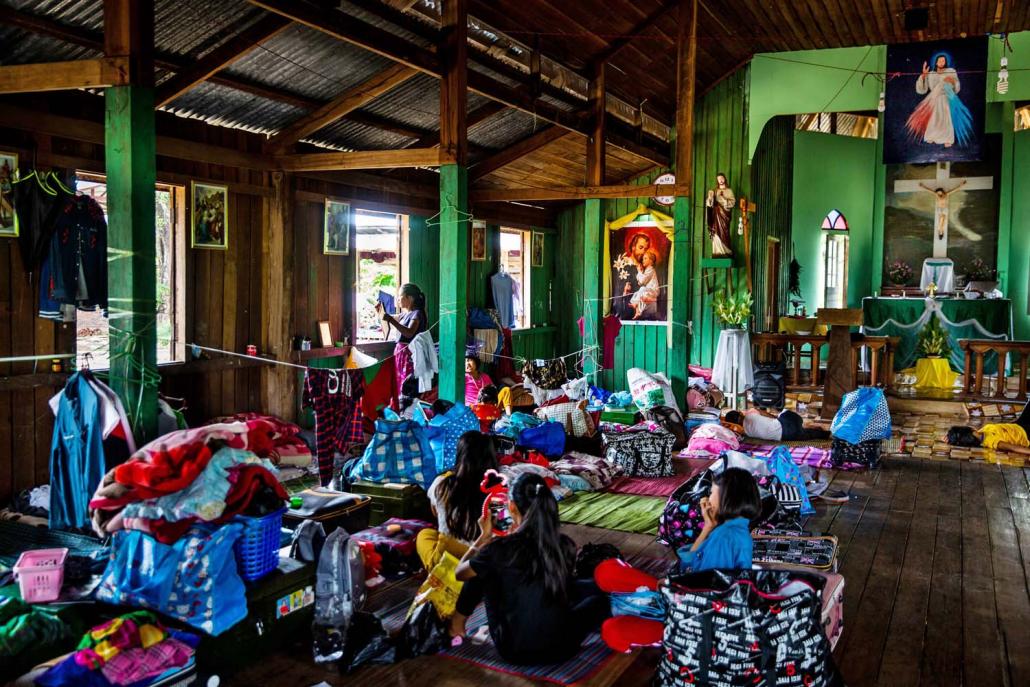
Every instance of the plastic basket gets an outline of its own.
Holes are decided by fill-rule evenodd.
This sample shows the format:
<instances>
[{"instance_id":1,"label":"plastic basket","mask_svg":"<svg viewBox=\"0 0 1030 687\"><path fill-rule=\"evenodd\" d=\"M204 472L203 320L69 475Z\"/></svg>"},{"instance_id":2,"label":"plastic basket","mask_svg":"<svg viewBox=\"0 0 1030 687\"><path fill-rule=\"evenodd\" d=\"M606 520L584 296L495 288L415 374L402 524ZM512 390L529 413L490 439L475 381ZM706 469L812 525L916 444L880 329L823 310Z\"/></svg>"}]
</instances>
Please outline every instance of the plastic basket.
<instances>
[{"instance_id":1,"label":"plastic basket","mask_svg":"<svg viewBox=\"0 0 1030 687\"><path fill-rule=\"evenodd\" d=\"M244 532L234 545L239 574L246 581L255 581L265 576L277 568L279 560L280 538L283 516L287 509L283 508L277 511L261 517L236 516L244 526Z\"/></svg>"},{"instance_id":2,"label":"plastic basket","mask_svg":"<svg viewBox=\"0 0 1030 687\"><path fill-rule=\"evenodd\" d=\"M30 550L21 554L13 569L14 575L18 579L21 597L24 601L33 603L54 601L59 598L64 577L64 563L69 551L67 548Z\"/></svg>"}]
</instances>

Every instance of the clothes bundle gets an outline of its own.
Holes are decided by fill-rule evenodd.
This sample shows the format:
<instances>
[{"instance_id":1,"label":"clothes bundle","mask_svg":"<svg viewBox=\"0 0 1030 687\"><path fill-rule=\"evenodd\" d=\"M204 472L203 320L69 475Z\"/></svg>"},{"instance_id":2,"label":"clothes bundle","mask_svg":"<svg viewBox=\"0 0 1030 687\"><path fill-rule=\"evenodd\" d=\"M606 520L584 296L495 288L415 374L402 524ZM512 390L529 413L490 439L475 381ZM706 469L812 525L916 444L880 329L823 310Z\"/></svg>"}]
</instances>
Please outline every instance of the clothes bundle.
<instances>
[{"instance_id":1,"label":"clothes bundle","mask_svg":"<svg viewBox=\"0 0 1030 687\"><path fill-rule=\"evenodd\" d=\"M548 360L529 360L523 365L522 373L526 380L541 390L548 391L559 390L568 380L567 372L564 360L559 358ZM538 400L539 405L550 399Z\"/></svg>"},{"instance_id":2,"label":"clothes bundle","mask_svg":"<svg viewBox=\"0 0 1030 687\"><path fill-rule=\"evenodd\" d=\"M89 503L94 530L102 537L123 529L144 531L163 543L176 542L196 522L226 523L238 514L262 515L280 508L287 495L277 478L275 467L265 458L274 450L273 437L276 433L274 426L261 419L247 422L215 424L165 435L137 451L130 460L107 473Z\"/></svg>"},{"instance_id":3,"label":"clothes bundle","mask_svg":"<svg viewBox=\"0 0 1030 687\"><path fill-rule=\"evenodd\" d=\"M268 425L272 433L271 437L272 445L270 452L266 457L277 465L287 465L303 467L311 463L313 456L311 449L300 435L303 430L299 426L276 417L253 412L242 412L234 415L222 417L211 420L208 424L221 424L239 422L262 422Z\"/></svg>"},{"instance_id":4,"label":"clothes bundle","mask_svg":"<svg viewBox=\"0 0 1030 687\"><path fill-rule=\"evenodd\" d=\"M603 458L576 452L565 453L561 459L550 463L550 468L566 485L565 476L573 476L586 483L588 488L583 491L599 491L608 487L618 474L618 470Z\"/></svg>"},{"instance_id":5,"label":"clothes bundle","mask_svg":"<svg viewBox=\"0 0 1030 687\"><path fill-rule=\"evenodd\" d=\"M693 457L716 457L729 450L737 450L740 445L739 437L731 430L718 424L712 423L706 423L696 428L691 435L686 450L681 454Z\"/></svg>"},{"instance_id":6,"label":"clothes bundle","mask_svg":"<svg viewBox=\"0 0 1030 687\"><path fill-rule=\"evenodd\" d=\"M98 380L87 370L73 374L65 384L64 389L49 401L56 417L52 438L49 461L51 496L49 519L50 527L56 529L89 528L88 499L100 483L106 470L124 461L136 448L123 406L113 391Z\"/></svg>"},{"instance_id":7,"label":"clothes bundle","mask_svg":"<svg viewBox=\"0 0 1030 687\"><path fill-rule=\"evenodd\" d=\"M365 376L361 370L307 369L304 393L304 405L313 409L315 416L316 450L320 480L323 486L329 483L333 476L336 453L345 454L351 446L364 440L361 405L361 399L364 393Z\"/></svg>"},{"instance_id":8,"label":"clothes bundle","mask_svg":"<svg viewBox=\"0 0 1030 687\"><path fill-rule=\"evenodd\" d=\"M192 663L199 637L187 632L168 630L148 611L136 611L116 618L92 629L83 636L77 651L36 678L36 684L42 687L55 687L67 685L88 685L96 687L148 684L165 674Z\"/></svg>"},{"instance_id":9,"label":"clothes bundle","mask_svg":"<svg viewBox=\"0 0 1030 687\"><path fill-rule=\"evenodd\" d=\"M363 546L371 546L382 558L382 574L390 578L415 572L421 568L416 549L416 540L418 533L432 525L426 521L407 519L391 518L381 524L354 534L351 538Z\"/></svg>"},{"instance_id":10,"label":"clothes bundle","mask_svg":"<svg viewBox=\"0 0 1030 687\"><path fill-rule=\"evenodd\" d=\"M32 647L39 646L55 645L67 637L68 629L64 622L42 605L35 606L27 603L14 596L0 595L0 666Z\"/></svg>"}]
</instances>

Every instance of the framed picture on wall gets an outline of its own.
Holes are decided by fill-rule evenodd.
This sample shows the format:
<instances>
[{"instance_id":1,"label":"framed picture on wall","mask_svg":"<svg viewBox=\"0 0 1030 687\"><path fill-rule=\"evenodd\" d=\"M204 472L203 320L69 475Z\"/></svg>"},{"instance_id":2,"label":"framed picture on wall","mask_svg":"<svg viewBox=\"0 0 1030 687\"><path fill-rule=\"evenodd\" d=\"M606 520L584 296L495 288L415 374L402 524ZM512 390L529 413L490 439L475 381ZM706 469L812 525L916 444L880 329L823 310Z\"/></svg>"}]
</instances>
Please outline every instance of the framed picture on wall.
<instances>
[{"instance_id":1,"label":"framed picture on wall","mask_svg":"<svg viewBox=\"0 0 1030 687\"><path fill-rule=\"evenodd\" d=\"M531 267L542 267L544 262L544 233L532 232L531 255Z\"/></svg>"},{"instance_id":2,"label":"framed picture on wall","mask_svg":"<svg viewBox=\"0 0 1030 687\"><path fill-rule=\"evenodd\" d=\"M18 168L18 154L9 152L0 152L0 237L19 237L19 227L13 204L13 184Z\"/></svg>"},{"instance_id":3,"label":"framed picture on wall","mask_svg":"<svg viewBox=\"0 0 1030 687\"><path fill-rule=\"evenodd\" d=\"M194 248L224 250L228 248L229 223L228 218L228 187L193 181L191 185L191 246Z\"/></svg>"},{"instance_id":4,"label":"framed picture on wall","mask_svg":"<svg viewBox=\"0 0 1030 687\"><path fill-rule=\"evenodd\" d=\"M325 202L323 237L323 255L341 255L346 256L350 254L351 207L348 203L337 201L327 198Z\"/></svg>"},{"instance_id":5,"label":"framed picture on wall","mask_svg":"<svg viewBox=\"0 0 1030 687\"><path fill-rule=\"evenodd\" d=\"M485 224L474 223L471 232L471 261L486 261L487 257L487 251L486 228Z\"/></svg>"}]
</instances>

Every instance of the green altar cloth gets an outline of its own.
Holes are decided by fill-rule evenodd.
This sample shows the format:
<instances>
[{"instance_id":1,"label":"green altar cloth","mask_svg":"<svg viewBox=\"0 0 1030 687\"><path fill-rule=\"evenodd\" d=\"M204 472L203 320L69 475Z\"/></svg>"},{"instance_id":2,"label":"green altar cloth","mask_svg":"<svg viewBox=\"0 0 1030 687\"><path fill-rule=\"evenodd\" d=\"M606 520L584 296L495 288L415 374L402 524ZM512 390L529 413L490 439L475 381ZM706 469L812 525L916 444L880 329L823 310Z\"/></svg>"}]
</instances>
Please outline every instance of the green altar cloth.
<instances>
[{"instance_id":1,"label":"green altar cloth","mask_svg":"<svg viewBox=\"0 0 1030 687\"><path fill-rule=\"evenodd\" d=\"M873 336L893 336L901 339L895 354L894 367L896 371L915 366L916 357L916 345L919 332L931 316L936 316L947 333L951 349L950 364L955 371L964 372L964 355L958 344L960 339L1012 339L1011 301L1007 299L980 299L974 300L956 299L896 298L863 298L863 333ZM996 372L997 364L996 355L985 356L985 372L992 374Z\"/></svg>"}]
</instances>

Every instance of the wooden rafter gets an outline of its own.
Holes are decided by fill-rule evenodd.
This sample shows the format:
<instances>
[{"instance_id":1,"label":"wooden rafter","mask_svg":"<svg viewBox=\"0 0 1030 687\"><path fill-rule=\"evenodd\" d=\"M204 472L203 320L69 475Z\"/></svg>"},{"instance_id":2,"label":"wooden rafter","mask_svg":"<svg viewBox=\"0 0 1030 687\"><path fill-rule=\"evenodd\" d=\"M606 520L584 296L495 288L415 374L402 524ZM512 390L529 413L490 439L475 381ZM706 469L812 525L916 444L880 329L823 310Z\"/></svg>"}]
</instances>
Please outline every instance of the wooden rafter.
<instances>
[{"instance_id":1,"label":"wooden rafter","mask_svg":"<svg viewBox=\"0 0 1030 687\"><path fill-rule=\"evenodd\" d=\"M332 100L290 124L268 140L267 148L271 151L281 151L306 136L328 125L415 76L417 70L403 65L394 64L372 76L361 83L345 91Z\"/></svg>"},{"instance_id":2,"label":"wooden rafter","mask_svg":"<svg viewBox=\"0 0 1030 687\"><path fill-rule=\"evenodd\" d=\"M463 168L467 165L468 152L467 131L467 115L468 81L467 0L445 0L442 9L440 47L442 77L440 87L440 140L439 153L441 164L455 164Z\"/></svg>"},{"instance_id":3,"label":"wooden rafter","mask_svg":"<svg viewBox=\"0 0 1030 687\"><path fill-rule=\"evenodd\" d=\"M606 170L606 95L605 78L606 66L603 62L592 67L594 71L590 84L589 90L591 117L591 129L586 142L586 173L585 184L589 186L599 186L605 184Z\"/></svg>"},{"instance_id":4,"label":"wooden rafter","mask_svg":"<svg viewBox=\"0 0 1030 687\"><path fill-rule=\"evenodd\" d=\"M550 143L566 136L569 132L557 126L550 126L510 146L473 166L468 174L470 182L477 180L542 148Z\"/></svg>"},{"instance_id":5,"label":"wooden rafter","mask_svg":"<svg viewBox=\"0 0 1030 687\"><path fill-rule=\"evenodd\" d=\"M407 167L436 167L440 162L440 151L434 148L392 150L316 153L307 153L275 156L275 161L283 171L302 172L348 170L384 169Z\"/></svg>"},{"instance_id":6,"label":"wooden rafter","mask_svg":"<svg viewBox=\"0 0 1030 687\"><path fill-rule=\"evenodd\" d=\"M93 59L5 66L0 67L0 93L19 93L91 88L100 88L128 84L128 61L122 58L99 58Z\"/></svg>"},{"instance_id":7,"label":"wooden rafter","mask_svg":"<svg viewBox=\"0 0 1030 687\"><path fill-rule=\"evenodd\" d=\"M680 184L646 185L623 184L617 185L570 187L557 187L549 189L528 188L493 190L470 190L470 200L477 203L496 202L523 202L542 201L632 198L652 196L690 195Z\"/></svg>"},{"instance_id":8,"label":"wooden rafter","mask_svg":"<svg viewBox=\"0 0 1030 687\"><path fill-rule=\"evenodd\" d=\"M630 44L633 40L647 31L671 9L673 2L664 2L662 5L642 20L629 31L627 35L618 38L610 43L607 48L593 58L590 63L595 66L608 63L624 48Z\"/></svg>"},{"instance_id":9,"label":"wooden rafter","mask_svg":"<svg viewBox=\"0 0 1030 687\"><path fill-rule=\"evenodd\" d=\"M178 72L158 88L155 97L155 107L162 107L241 58L250 52L263 42L277 35L293 23L278 15L266 15L246 29L226 41L189 67Z\"/></svg>"}]
</instances>

